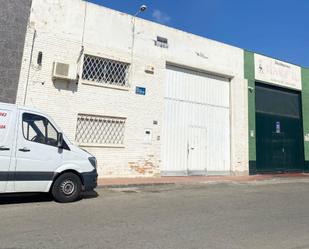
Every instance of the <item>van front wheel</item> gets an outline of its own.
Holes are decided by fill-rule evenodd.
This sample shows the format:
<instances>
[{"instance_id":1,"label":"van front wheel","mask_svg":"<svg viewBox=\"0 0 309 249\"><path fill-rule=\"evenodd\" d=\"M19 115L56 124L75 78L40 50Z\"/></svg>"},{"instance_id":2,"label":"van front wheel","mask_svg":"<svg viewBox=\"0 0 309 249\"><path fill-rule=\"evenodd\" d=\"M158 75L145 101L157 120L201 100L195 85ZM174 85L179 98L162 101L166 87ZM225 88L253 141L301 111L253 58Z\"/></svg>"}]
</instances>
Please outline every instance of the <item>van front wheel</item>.
<instances>
[{"instance_id":1,"label":"van front wheel","mask_svg":"<svg viewBox=\"0 0 309 249\"><path fill-rule=\"evenodd\" d=\"M82 188L82 184L80 179L76 174L72 173L64 173L57 178L52 187L51 193L55 200L62 203L73 202L79 200L81 195Z\"/></svg>"}]
</instances>

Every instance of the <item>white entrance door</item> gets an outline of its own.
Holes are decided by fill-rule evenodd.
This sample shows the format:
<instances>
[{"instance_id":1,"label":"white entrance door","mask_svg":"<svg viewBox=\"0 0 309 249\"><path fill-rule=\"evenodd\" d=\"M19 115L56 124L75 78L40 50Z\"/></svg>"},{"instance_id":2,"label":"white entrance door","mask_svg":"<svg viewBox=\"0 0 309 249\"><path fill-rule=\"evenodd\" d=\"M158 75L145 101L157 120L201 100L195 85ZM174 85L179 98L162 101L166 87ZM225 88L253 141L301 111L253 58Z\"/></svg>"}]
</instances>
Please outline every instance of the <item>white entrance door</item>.
<instances>
[{"instance_id":1,"label":"white entrance door","mask_svg":"<svg viewBox=\"0 0 309 249\"><path fill-rule=\"evenodd\" d=\"M188 69L168 65L166 71L167 77L165 85L165 103L162 142L162 169L161 174L164 176L184 176L189 174L204 175L207 167L207 175L224 175L230 173L230 81L226 78ZM193 148L188 155L188 140L192 145ZM205 153L206 139L207 141L207 149ZM188 127L196 127L190 129ZM205 129L205 128L207 128L207 135Z\"/></svg>"},{"instance_id":2,"label":"white entrance door","mask_svg":"<svg viewBox=\"0 0 309 249\"><path fill-rule=\"evenodd\" d=\"M188 142L188 175L206 175L207 171L207 132L206 128L200 127L189 127L189 130L188 135L189 133Z\"/></svg>"}]
</instances>

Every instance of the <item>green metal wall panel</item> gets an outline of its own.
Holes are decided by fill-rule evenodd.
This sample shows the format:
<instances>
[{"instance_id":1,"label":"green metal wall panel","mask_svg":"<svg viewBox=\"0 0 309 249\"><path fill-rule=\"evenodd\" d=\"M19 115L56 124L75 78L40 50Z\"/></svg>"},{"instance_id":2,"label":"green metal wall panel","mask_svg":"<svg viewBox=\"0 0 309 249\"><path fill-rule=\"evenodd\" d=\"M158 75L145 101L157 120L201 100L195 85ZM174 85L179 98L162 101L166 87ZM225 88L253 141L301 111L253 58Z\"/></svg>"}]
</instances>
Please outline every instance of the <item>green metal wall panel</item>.
<instances>
[{"instance_id":1,"label":"green metal wall panel","mask_svg":"<svg viewBox=\"0 0 309 249\"><path fill-rule=\"evenodd\" d=\"M248 96L248 103L249 135L249 173L251 174L255 174L256 172L256 139L255 130L256 132L255 125L255 72L254 57L254 53L247 51L245 51L244 56L244 76L248 81L248 89L249 87Z\"/></svg>"},{"instance_id":2,"label":"green metal wall panel","mask_svg":"<svg viewBox=\"0 0 309 249\"><path fill-rule=\"evenodd\" d=\"M249 137L249 174L256 174L256 125L255 90L255 69L254 54L253 52L245 51L244 54L244 76L248 81L248 85L249 89L248 94L248 101ZM302 112L304 136L309 134L309 68L302 68L302 91L301 95L302 101ZM304 143L305 165L305 171L309 172L309 141Z\"/></svg>"},{"instance_id":3,"label":"green metal wall panel","mask_svg":"<svg viewBox=\"0 0 309 249\"><path fill-rule=\"evenodd\" d=\"M303 129L301 107L301 96L300 92L260 83L256 83L255 91L256 99L256 168L258 173L289 172L304 172L304 156Z\"/></svg>"},{"instance_id":4,"label":"green metal wall panel","mask_svg":"<svg viewBox=\"0 0 309 249\"><path fill-rule=\"evenodd\" d=\"M309 134L309 69L305 68L302 68L302 104L303 120L303 124L304 136L307 134ZM309 142L305 141L304 145L305 161L305 171L308 172L309 172Z\"/></svg>"}]
</instances>

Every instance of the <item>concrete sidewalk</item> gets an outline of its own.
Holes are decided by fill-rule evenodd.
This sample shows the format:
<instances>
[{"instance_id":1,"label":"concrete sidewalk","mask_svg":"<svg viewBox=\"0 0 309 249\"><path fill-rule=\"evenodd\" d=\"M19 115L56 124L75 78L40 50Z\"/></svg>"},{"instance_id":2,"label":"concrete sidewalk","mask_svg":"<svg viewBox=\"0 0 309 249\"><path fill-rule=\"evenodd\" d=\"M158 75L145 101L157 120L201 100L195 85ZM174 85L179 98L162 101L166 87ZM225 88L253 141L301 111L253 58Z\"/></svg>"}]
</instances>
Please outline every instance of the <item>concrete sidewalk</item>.
<instances>
[{"instance_id":1,"label":"concrete sidewalk","mask_svg":"<svg viewBox=\"0 0 309 249\"><path fill-rule=\"evenodd\" d=\"M299 179L301 178L309 180L309 174L303 173L290 173L288 174L268 174L249 176L196 176L174 177L151 177L129 178L102 178L98 179L98 187L112 187L110 188L137 186L157 185L172 184L199 184L215 182L242 182L263 181L277 179Z\"/></svg>"}]
</instances>

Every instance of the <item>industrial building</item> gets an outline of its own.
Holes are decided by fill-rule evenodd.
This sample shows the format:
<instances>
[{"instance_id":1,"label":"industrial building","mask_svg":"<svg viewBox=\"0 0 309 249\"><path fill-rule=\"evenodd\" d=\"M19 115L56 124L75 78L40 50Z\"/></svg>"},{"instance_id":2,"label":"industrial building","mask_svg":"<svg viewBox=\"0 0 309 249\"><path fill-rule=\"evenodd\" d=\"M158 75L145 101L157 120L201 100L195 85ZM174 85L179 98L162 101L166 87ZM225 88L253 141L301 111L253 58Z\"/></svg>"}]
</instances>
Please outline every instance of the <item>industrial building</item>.
<instances>
[{"instance_id":1,"label":"industrial building","mask_svg":"<svg viewBox=\"0 0 309 249\"><path fill-rule=\"evenodd\" d=\"M309 171L308 164L309 121L308 117L309 111L308 107L309 95L309 70L295 65L249 52L245 52L245 77L248 81L248 87L249 91L248 96L249 130L249 171L251 174L262 173L285 172L305 172Z\"/></svg>"},{"instance_id":2,"label":"industrial building","mask_svg":"<svg viewBox=\"0 0 309 249\"><path fill-rule=\"evenodd\" d=\"M15 54L14 61L9 63L14 69L18 84L11 84L8 76L3 76L9 69L0 65L1 83L5 88L10 84L10 91L0 90L0 101L15 103L41 109L53 117L71 139L97 157L99 177L125 177L208 175L243 175L270 172L306 171L308 164L309 120L308 116L309 88L306 84L309 79L309 71L304 68L201 37L80 0L30 0L21 14L13 7L7 8L8 14L22 16L22 20L18 20L19 28L12 24L13 35L5 32L4 36L8 47L15 36L23 36L24 44L15 44L22 55ZM4 53L8 58L11 52L8 48Z\"/></svg>"}]
</instances>

